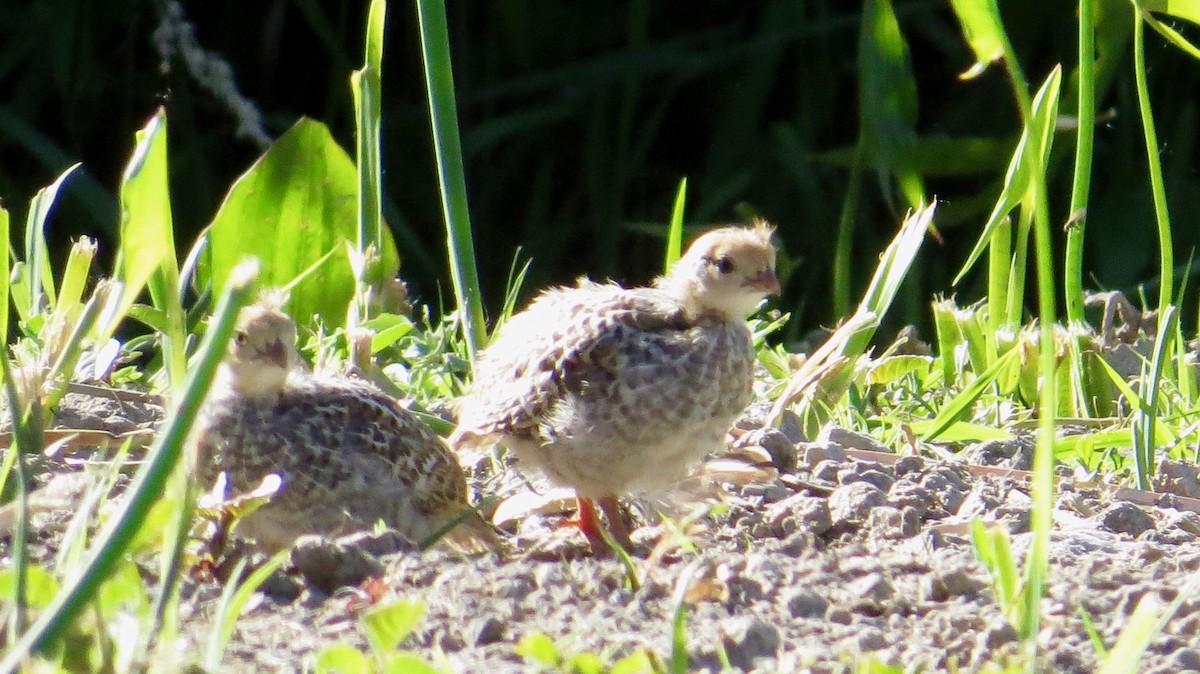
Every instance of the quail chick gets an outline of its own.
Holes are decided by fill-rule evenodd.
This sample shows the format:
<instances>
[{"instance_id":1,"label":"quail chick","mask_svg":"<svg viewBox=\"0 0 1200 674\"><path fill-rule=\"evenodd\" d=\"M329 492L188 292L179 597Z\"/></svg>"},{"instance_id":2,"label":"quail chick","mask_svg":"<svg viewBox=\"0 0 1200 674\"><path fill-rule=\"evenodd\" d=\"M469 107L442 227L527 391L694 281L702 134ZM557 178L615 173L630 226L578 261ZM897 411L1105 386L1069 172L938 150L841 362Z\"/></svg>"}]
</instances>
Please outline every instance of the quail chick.
<instances>
[{"instance_id":1,"label":"quail chick","mask_svg":"<svg viewBox=\"0 0 1200 674\"><path fill-rule=\"evenodd\" d=\"M455 457L436 434L397 403L366 384L347 379L304 373L297 365L295 325L273 300L266 300L244 309L205 411L197 461L197 478L207 486L224 470L231 492L250 492L269 472L280 475L282 486L269 502L240 521L238 530L269 551L288 547L301 535L335 536L370 530L379 519L415 544L467 513L464 520L445 537L450 544L466 552L476 552L496 546L495 532L475 513L468 513L467 482Z\"/></svg>"},{"instance_id":2,"label":"quail chick","mask_svg":"<svg viewBox=\"0 0 1200 674\"><path fill-rule=\"evenodd\" d=\"M547 290L505 324L492 344L481 354L472 388L460 402L459 425L450 442L459 451L483 449L498 441L510 448L520 462L537 466L554 482L575 489L579 506L579 525L596 550L605 550L593 501L598 499L614 538L628 549L631 541L619 513L617 498L625 493L650 491L676 482L705 454L722 447L727 430L750 401L753 357L751 335L744 318L768 295L779 291L770 227L762 222L752 228L726 227L698 237L670 272L647 287L629 289L581 280L576 286Z\"/></svg>"}]
</instances>

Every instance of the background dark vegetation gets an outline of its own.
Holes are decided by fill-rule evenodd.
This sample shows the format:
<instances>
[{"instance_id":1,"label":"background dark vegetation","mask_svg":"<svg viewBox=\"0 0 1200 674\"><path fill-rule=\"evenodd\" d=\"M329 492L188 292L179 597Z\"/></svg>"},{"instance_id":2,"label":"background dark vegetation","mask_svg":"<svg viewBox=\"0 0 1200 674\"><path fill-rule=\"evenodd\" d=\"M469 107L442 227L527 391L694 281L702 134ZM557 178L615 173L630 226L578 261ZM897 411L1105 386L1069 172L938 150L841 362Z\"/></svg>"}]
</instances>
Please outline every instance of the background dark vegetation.
<instances>
[{"instance_id":1,"label":"background dark vegetation","mask_svg":"<svg viewBox=\"0 0 1200 674\"><path fill-rule=\"evenodd\" d=\"M788 261L783 310L793 311L792 334L836 320L830 267L850 180L849 157L860 136L860 5L849 1L689 2L449 1L448 10L471 210L486 302L496 312L517 247L534 260L526 291L586 274L642 283L661 267L662 236L678 181L689 177L687 223L696 226L762 216L777 224ZM50 224L49 238L61 255L71 237L87 233L111 253L118 215L114 193L138 129L161 103L168 106L174 216L182 251L210 220L229 185L263 149L235 134L237 123L226 105L196 84L177 56L164 59L152 39L165 4L157 0L6 0L0 8L0 196L19 224L29 197L75 160L86 170L70 180ZM912 146L923 149L926 192L945 200L937 220L942 241L928 241L891 321L928 323L928 298L948 285L975 240L999 189L1020 125L1008 82L998 67L969 82L957 79L972 59L945 0L894 0L918 95ZM353 108L347 76L360 62L366 1L269 0L256 2L194 2L183 5L199 43L231 64L240 91L262 111L267 133L275 138L303 114L325 121L345 148L353 149ZM1123 0L1102 0L1098 38L1100 107L1085 260L1095 288L1132 289L1157 277L1157 247L1130 53L1131 6ZM389 6L384 82L385 214L397 235L403 273L420 297L437 305L450 293L414 6L395 0ZM1200 67L1148 30L1149 75L1179 261L1200 241L1200 177L1196 169ZM1074 115L1075 2L1001 2L1005 23L1034 89L1055 64L1066 64L1061 114ZM857 298L907 206L882 158L868 162L848 211L853 217L852 297ZM1056 136L1051 205L1056 222L1067 221L1074 136L1068 128ZM967 302L983 296L978 273L956 292ZM979 143L939 149L932 142L968 138Z\"/></svg>"}]
</instances>

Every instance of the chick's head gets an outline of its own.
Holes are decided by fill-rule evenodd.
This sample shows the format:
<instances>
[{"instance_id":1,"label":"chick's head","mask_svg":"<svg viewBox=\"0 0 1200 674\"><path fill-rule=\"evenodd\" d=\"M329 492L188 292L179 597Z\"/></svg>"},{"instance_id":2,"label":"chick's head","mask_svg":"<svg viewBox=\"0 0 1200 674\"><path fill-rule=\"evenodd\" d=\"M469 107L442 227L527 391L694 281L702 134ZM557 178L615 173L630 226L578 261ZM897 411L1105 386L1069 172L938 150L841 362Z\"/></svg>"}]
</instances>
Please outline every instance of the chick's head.
<instances>
[{"instance_id":1,"label":"chick's head","mask_svg":"<svg viewBox=\"0 0 1200 674\"><path fill-rule=\"evenodd\" d=\"M225 364L230 385L245 395L253 397L279 391L296 364L295 355L296 325L277 303L267 300L245 307L240 314L229 348Z\"/></svg>"},{"instance_id":2,"label":"chick's head","mask_svg":"<svg viewBox=\"0 0 1200 674\"><path fill-rule=\"evenodd\" d=\"M765 296L780 293L780 284L775 273L776 251L770 241L773 229L763 221L751 228L729 227L713 230L695 240L668 275L659 281L659 285L674 294L692 314L715 313L729 320L740 320L756 308Z\"/></svg>"}]
</instances>

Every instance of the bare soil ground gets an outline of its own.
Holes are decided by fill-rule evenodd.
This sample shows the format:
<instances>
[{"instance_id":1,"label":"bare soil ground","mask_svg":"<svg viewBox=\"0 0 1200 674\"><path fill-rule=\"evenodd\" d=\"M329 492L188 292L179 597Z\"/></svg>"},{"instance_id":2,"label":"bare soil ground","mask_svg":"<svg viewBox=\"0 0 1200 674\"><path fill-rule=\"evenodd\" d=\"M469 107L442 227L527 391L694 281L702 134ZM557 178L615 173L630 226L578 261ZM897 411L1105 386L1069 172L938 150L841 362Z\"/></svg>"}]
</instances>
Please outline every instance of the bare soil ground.
<instances>
[{"instance_id":1,"label":"bare soil ground","mask_svg":"<svg viewBox=\"0 0 1200 674\"><path fill-rule=\"evenodd\" d=\"M534 669L513 651L521 636L542 631L569 654L587 650L613 660L640 648L669 659L672 621L681 589L687 593L687 650L692 671L718 672L725 657L737 672L842 672L860 655L927 671L972 671L1019 651L1018 637L994 597L989 577L971 549L970 523L976 516L1012 532L1015 555L1022 556L1029 542L1030 486L1026 477L1032 442L983 443L959 453L964 463L897 456L868 436L836 429L814 442L798 442L775 430L750 431L738 443L771 455L777 475L765 481L720 487L724 503L681 537L634 508L638 591L630 589L619 560L592 556L578 533L557 526L563 514L530 515L521 523L510 554L468 558L441 551L416 552L384 534L340 543L309 542L266 584L238 622L221 671L300 671L311 665L313 654L331 643L367 645L355 621L360 610L392 599L423 600L426 616L404 646L460 672L522 672ZM1160 487L1175 493L1155 496L1063 477L1059 480L1049 579L1038 640L1041 672L1093 672L1101 661L1084 625L1088 618L1110 648L1140 600L1150 594L1169 604L1200 571L1200 486L1194 466L1166 463ZM1142 659L1142 672L1200 672L1200 597L1188 596ZM207 643L220 586L191 580L185 590L181 655L185 660ZM39 514L36 558L50 555L70 508ZM515 475L500 476L510 484L520 484Z\"/></svg>"}]
</instances>

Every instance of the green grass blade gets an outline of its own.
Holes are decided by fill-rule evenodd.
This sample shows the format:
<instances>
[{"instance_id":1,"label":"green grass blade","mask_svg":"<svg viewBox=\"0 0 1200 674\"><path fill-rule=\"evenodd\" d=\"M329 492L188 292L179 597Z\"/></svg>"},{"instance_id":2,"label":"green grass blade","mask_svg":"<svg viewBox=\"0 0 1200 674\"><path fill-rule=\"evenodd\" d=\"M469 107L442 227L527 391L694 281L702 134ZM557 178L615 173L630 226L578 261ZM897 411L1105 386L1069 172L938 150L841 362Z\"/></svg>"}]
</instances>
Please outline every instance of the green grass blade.
<instances>
[{"instance_id":1,"label":"green grass blade","mask_svg":"<svg viewBox=\"0 0 1200 674\"><path fill-rule=\"evenodd\" d=\"M45 239L45 226L59 191L65 182L82 164L76 163L67 168L52 184L40 190L31 201L26 221L25 240L25 261L28 266L31 291L28 308L30 316L36 314L42 309L44 296L50 307L55 306L55 290L53 286L53 275L49 265L49 257ZM8 240L4 239L5 246Z\"/></svg>"},{"instance_id":2,"label":"green grass blade","mask_svg":"<svg viewBox=\"0 0 1200 674\"><path fill-rule=\"evenodd\" d=\"M118 253L117 277L123 287L114 311L105 313L99 330L98 343L103 343L115 332L118 323L126 314L144 287L149 285L157 307L178 305L177 274L168 188L166 121L165 111L161 108L136 135L136 144L133 155L123 171L120 193L121 217L120 227L121 243ZM164 356L170 382L177 387L181 382L186 361L183 349L183 319L180 311L168 318L164 337Z\"/></svg>"},{"instance_id":3,"label":"green grass blade","mask_svg":"<svg viewBox=\"0 0 1200 674\"><path fill-rule=\"evenodd\" d=\"M473 365L476 355L486 340L486 331L470 221L452 72L446 11L444 0L417 0L418 19L420 24L422 52L443 211L447 230L452 279L465 338Z\"/></svg>"},{"instance_id":4,"label":"green grass blade","mask_svg":"<svg viewBox=\"0 0 1200 674\"><path fill-rule=\"evenodd\" d=\"M115 567L155 501L162 492L170 473L179 462L185 443L206 396L233 330L238 311L251 299L255 268L247 266L231 277L200 348L195 367L189 374L176 408L167 420L117 511L98 536L84 568L64 585L48 608L0 662L0 673L14 673L31 654L53 644L82 609L95 597L101 583Z\"/></svg>"},{"instance_id":5,"label":"green grass blade","mask_svg":"<svg viewBox=\"0 0 1200 674\"><path fill-rule=\"evenodd\" d=\"M1005 36L999 18L997 3L993 0L951 0L951 5L958 19L964 35L976 59L974 65L960 77L965 80L977 76L989 65L1004 55Z\"/></svg>"},{"instance_id":6,"label":"green grass blade","mask_svg":"<svg viewBox=\"0 0 1200 674\"><path fill-rule=\"evenodd\" d=\"M1147 160L1160 246L1160 272L1158 310L1161 316L1170 304L1174 288L1174 274L1173 247L1170 228L1170 219L1164 186L1159 143L1148 91L1145 57L1144 23L1142 9L1134 2L1134 62L1136 87L1144 136Z\"/></svg>"},{"instance_id":7,"label":"green grass blade","mask_svg":"<svg viewBox=\"0 0 1200 674\"><path fill-rule=\"evenodd\" d=\"M1078 89L1077 129L1074 174L1069 212L1072 220L1067 229L1066 256L1064 275L1064 294L1067 318L1070 323L1084 323L1083 260L1084 229L1086 224L1093 156L1095 117L1095 57L1094 0L1079 0Z\"/></svg>"},{"instance_id":8,"label":"green grass blade","mask_svg":"<svg viewBox=\"0 0 1200 674\"><path fill-rule=\"evenodd\" d=\"M1161 634L1166 625L1178 611L1183 602L1193 600L1200 585L1200 578L1190 582L1178 591L1175 599L1167 607L1162 607L1154 593L1149 593L1140 600L1134 612L1130 617L1113 647L1108 654L1098 674L1133 674L1142 670L1138 666L1140 658L1156 637Z\"/></svg>"},{"instance_id":9,"label":"green grass blade","mask_svg":"<svg viewBox=\"0 0 1200 674\"><path fill-rule=\"evenodd\" d=\"M1040 385L1038 438L1035 449L1032 492L1033 502L1031 527L1032 541L1027 553L1025 571L1024 612L1017 631L1033 644L1039 628L1041 600L1049 562L1049 547L1054 505L1055 416L1058 409L1055 336L1056 311L1051 230L1046 181L1046 171L1057 113L1062 70L1056 66L1037 93L1027 124L1036 143L1036 151L1026 155L1026 166L1030 176L1030 190L1026 197L1023 210L1033 210L1034 243L1037 274L1039 328Z\"/></svg>"},{"instance_id":10,"label":"green grass blade","mask_svg":"<svg viewBox=\"0 0 1200 674\"><path fill-rule=\"evenodd\" d=\"M378 285L395 276L399 268L371 263L370 251L382 251L385 244L383 230L380 140L381 136L382 59L384 27L387 4L385 0L372 0L368 16L365 45L365 61L362 68L351 75L351 83L356 115L356 162L358 182L357 217L357 252L366 263L359 269L356 320L363 321L370 319L367 288Z\"/></svg>"},{"instance_id":11,"label":"green grass blade","mask_svg":"<svg viewBox=\"0 0 1200 674\"><path fill-rule=\"evenodd\" d=\"M664 273L668 273L673 265L680 257L682 253L683 224L688 180L685 176L680 182L673 205L667 236L666 254L664 266Z\"/></svg>"},{"instance_id":12,"label":"green grass blade","mask_svg":"<svg viewBox=\"0 0 1200 674\"><path fill-rule=\"evenodd\" d=\"M0 344L7 344L8 326L10 319L10 280L12 276L10 266L10 247L6 245L0 245ZM7 210L0 206L0 242L10 242L10 216Z\"/></svg>"},{"instance_id":13,"label":"green grass blade","mask_svg":"<svg viewBox=\"0 0 1200 674\"><path fill-rule=\"evenodd\" d=\"M997 379L1004 369L1015 366L1020 354L1020 349L1012 349L995 360L987 370L979 374L977 378L946 404L931 423L929 428L922 437L923 441L928 442L937 438L945 431L967 414L974 403Z\"/></svg>"},{"instance_id":14,"label":"green grass blade","mask_svg":"<svg viewBox=\"0 0 1200 674\"><path fill-rule=\"evenodd\" d=\"M157 262L153 267L147 282L154 306L166 316L166 329L162 336L163 359L173 393L181 387L186 367L186 324L180 296L178 262L176 258L169 187L168 146L168 131L165 110L160 109L139 136L139 146L146 144L145 161L138 161L137 152L123 175L120 196L122 215L122 248L144 239L158 239Z\"/></svg>"},{"instance_id":15,"label":"green grass blade","mask_svg":"<svg viewBox=\"0 0 1200 674\"><path fill-rule=\"evenodd\" d=\"M288 557L290 550L284 550L277 553L256 569L242 582L238 583L242 575L245 559L240 562L227 582L217 606L217 623L211 634L205 657L205 669L210 672L219 671L222 657L225 648L232 636L236 622L243 608L254 593Z\"/></svg>"}]
</instances>

